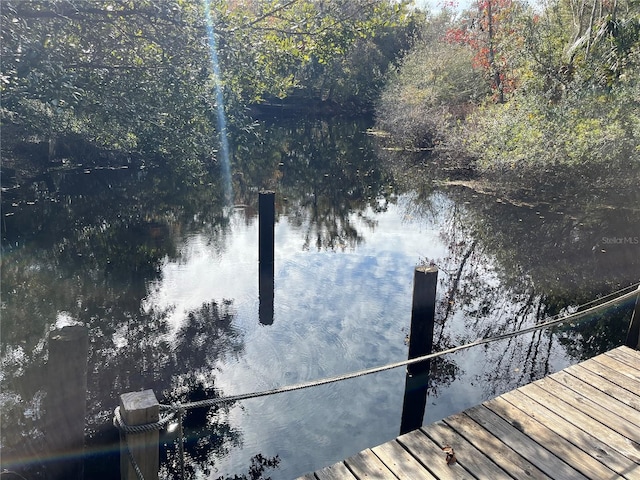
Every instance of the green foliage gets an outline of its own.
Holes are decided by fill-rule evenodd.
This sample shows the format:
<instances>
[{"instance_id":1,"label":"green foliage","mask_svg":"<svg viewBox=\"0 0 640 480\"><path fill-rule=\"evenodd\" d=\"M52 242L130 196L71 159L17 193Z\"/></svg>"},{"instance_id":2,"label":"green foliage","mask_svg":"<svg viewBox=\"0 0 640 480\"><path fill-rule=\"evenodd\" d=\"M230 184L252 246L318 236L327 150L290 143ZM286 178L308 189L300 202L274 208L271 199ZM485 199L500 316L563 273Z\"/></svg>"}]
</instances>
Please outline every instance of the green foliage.
<instances>
[{"instance_id":1,"label":"green foliage","mask_svg":"<svg viewBox=\"0 0 640 480\"><path fill-rule=\"evenodd\" d=\"M470 104L480 101L488 92L488 87L482 79L482 72L474 67L472 62L473 51L465 45L451 44L443 41L443 36L451 24L451 20L446 12L442 16L431 21L426 27L423 37L402 60L398 68L389 75L387 83L376 110L379 127L390 132L406 145L429 146L437 143L458 118L462 117Z\"/></svg>"},{"instance_id":2,"label":"green foliage","mask_svg":"<svg viewBox=\"0 0 640 480\"><path fill-rule=\"evenodd\" d=\"M477 13L470 9L457 18L449 17L444 27L447 43L426 42L415 46L387 85L377 110L379 125L393 134L398 144L420 146L437 146L435 152L462 157L485 172L508 174L525 182L550 178L551 171L561 179L595 179L606 183L603 167L627 168L632 181L640 166L640 148L638 122L640 38L640 5L634 1L607 3L596 0L577 2L554 0L537 12L522 5L501 1L492 7L492 17L486 14L490 0L482 2ZM487 94L486 81L474 71L474 66L495 73L494 89L499 84L499 96ZM491 19L493 32L487 47L485 28L476 29ZM453 106L466 102L465 115L451 116ZM438 26L438 18L428 21L432 31Z\"/></svg>"},{"instance_id":3,"label":"green foliage","mask_svg":"<svg viewBox=\"0 0 640 480\"><path fill-rule=\"evenodd\" d=\"M465 126L460 128L457 134L464 138L464 144L469 154L478 159L478 165L485 171L544 176L548 175L550 168L560 170L568 166L575 172L593 171L596 166L603 175L605 167L635 168L639 161L637 117L638 101L625 87L612 92L585 91L553 101L541 95L523 95L514 97L510 102L501 105L487 104L474 112ZM564 173L571 175L570 170Z\"/></svg>"},{"instance_id":4,"label":"green foliage","mask_svg":"<svg viewBox=\"0 0 640 480\"><path fill-rule=\"evenodd\" d=\"M197 181L204 169L215 162L219 141L215 87L223 89L224 107L233 126L246 125L245 105L267 98L284 97L303 87L319 98L328 85L337 100L361 97L370 102L388 64L408 39L410 13L405 2L387 0L329 1L293 0L283 3L272 0L253 2L214 0L207 2L164 0L74 2L70 0L35 0L31 2L4 1L2 11L2 74L0 78L2 123L11 133L11 145L36 141L49 143L49 155L43 162L70 155L77 163L104 162L106 154L149 164L166 164ZM215 40L221 73L217 79L212 67L211 34ZM84 144L103 152L100 158L82 158ZM8 152L12 162L19 162L13 152Z\"/></svg>"},{"instance_id":5,"label":"green foliage","mask_svg":"<svg viewBox=\"0 0 640 480\"><path fill-rule=\"evenodd\" d=\"M253 103L272 98L284 98L293 94L340 102L352 101L355 97L361 102L371 101L372 95L380 85L381 75L400 50L407 47L411 28L411 15L406 2L360 0L292 1L282 3L274 0L259 2L230 2L219 0L213 3L212 9L221 26L221 59L225 71L234 73L225 79L227 87L244 103Z\"/></svg>"},{"instance_id":6,"label":"green foliage","mask_svg":"<svg viewBox=\"0 0 640 480\"><path fill-rule=\"evenodd\" d=\"M10 123L22 130L25 141L33 137L50 141L50 159L57 157L55 150L66 143L81 141L107 151L149 163L166 163L180 169L187 165L191 169L214 157L215 119L211 97L212 82L207 63L207 52L202 40L202 14L196 3L172 1L110 2L73 2L57 0L7 3L2 8L3 39L2 54L3 90L2 120L5 125ZM97 159L77 158L84 163Z\"/></svg>"}]
</instances>

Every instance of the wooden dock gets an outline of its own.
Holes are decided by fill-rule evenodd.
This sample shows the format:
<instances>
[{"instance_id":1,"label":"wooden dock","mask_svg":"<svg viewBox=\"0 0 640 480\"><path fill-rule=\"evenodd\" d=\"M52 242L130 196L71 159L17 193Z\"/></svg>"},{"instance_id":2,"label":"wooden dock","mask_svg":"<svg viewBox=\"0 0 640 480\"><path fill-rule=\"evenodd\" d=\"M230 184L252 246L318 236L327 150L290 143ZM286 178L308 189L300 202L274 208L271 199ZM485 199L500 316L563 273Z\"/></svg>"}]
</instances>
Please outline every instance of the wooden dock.
<instances>
[{"instance_id":1,"label":"wooden dock","mask_svg":"<svg viewBox=\"0 0 640 480\"><path fill-rule=\"evenodd\" d=\"M299 478L307 480L399 479L403 480L440 479L577 479L640 479L640 352L626 347L621 347L559 372L385 443L363 451L343 461ZM453 447L456 461L447 463L444 446Z\"/></svg>"}]
</instances>

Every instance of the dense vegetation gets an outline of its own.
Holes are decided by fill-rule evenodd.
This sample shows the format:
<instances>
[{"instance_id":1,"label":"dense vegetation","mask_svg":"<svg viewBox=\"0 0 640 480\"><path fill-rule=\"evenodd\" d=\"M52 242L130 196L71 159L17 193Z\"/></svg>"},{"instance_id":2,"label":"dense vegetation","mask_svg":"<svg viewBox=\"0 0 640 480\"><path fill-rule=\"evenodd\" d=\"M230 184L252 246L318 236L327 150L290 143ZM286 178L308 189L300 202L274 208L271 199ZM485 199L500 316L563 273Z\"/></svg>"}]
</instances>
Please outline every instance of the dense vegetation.
<instances>
[{"instance_id":1,"label":"dense vegetation","mask_svg":"<svg viewBox=\"0 0 640 480\"><path fill-rule=\"evenodd\" d=\"M635 170L635 175L622 175L634 183L640 161L640 121L638 114L640 103L640 5L637 1L553 0L535 8L516 0L479 0L472 9L459 14L447 10L427 21L423 36L390 77L378 107L378 124L407 146L431 148L443 158L505 177L544 182L553 176L564 181L572 176L598 184L607 184L604 168L615 167L621 171Z\"/></svg>"},{"instance_id":2,"label":"dense vegetation","mask_svg":"<svg viewBox=\"0 0 640 480\"><path fill-rule=\"evenodd\" d=\"M248 130L255 105L274 105L324 112L364 112L376 104L378 123L400 146L425 148L443 159L485 172L544 181L550 176L577 170L597 183L603 180L590 165L637 169L639 154L640 5L634 0L553 0L534 8L519 0L480 0L463 13L448 7L435 16L411 9L409 3L389 0L190 1L182 0L72 2L68 0L36 0L29 2L2 2L2 125L4 185L16 176L76 162L166 164L196 180L205 170L217 171L220 128L217 119L221 102L231 127Z\"/></svg>"},{"instance_id":3,"label":"dense vegetation","mask_svg":"<svg viewBox=\"0 0 640 480\"><path fill-rule=\"evenodd\" d=\"M245 107L287 97L297 98L305 103L328 104L357 111L369 108L390 64L409 43L412 30L411 16L406 4L388 0L301 0L277 1L171 0L105 1L36 0L2 2L2 33L2 121L4 173L43 170L57 164L123 161L170 166L195 178L205 170L216 165L219 142L218 108L222 102L229 123L242 129L251 124Z\"/></svg>"}]
</instances>

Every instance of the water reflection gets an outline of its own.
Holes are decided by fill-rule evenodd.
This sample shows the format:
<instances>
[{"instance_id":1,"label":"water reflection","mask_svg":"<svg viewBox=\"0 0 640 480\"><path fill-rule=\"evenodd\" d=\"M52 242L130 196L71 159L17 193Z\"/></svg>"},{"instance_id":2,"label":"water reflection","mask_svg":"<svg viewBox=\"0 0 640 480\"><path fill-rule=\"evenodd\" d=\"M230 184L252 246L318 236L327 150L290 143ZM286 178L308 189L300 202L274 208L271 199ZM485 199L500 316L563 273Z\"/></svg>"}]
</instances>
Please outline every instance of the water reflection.
<instances>
[{"instance_id":1,"label":"water reflection","mask_svg":"<svg viewBox=\"0 0 640 480\"><path fill-rule=\"evenodd\" d=\"M364 121L330 121L320 119L315 121L286 123L282 125L263 124L260 134L265 141L246 151L246 146L235 156L239 158L236 168L237 185L233 187L239 192L238 202L255 204L255 191L247 186L276 190L281 202L280 212L286 216L289 223L303 233L303 248L342 250L355 248L364 240L352 219L357 218L369 228L375 228L375 213L384 211L395 197L393 178L385 167L378 162L371 143L364 133L368 124Z\"/></svg>"},{"instance_id":2,"label":"water reflection","mask_svg":"<svg viewBox=\"0 0 640 480\"><path fill-rule=\"evenodd\" d=\"M411 303L412 274L418 261L432 261L440 267L434 351L529 325L636 281L640 257L637 245L617 243L609 239L640 237L635 224L637 198L620 205L614 198L593 198L564 191L552 203L485 193L465 187L440 187L432 181L439 174L415 162L409 167L384 156L398 153L376 150L362 123L320 121L261 125L262 141L237 140L233 176L237 209L225 210L216 182L189 188L161 172L77 171L42 180L12 198L2 198L4 218L2 251L2 466L23 460L25 453L37 460L24 470L34 479L42 472L41 444L47 333L57 320L74 319L90 328L87 476L113 475L116 436L109 419L120 393L151 387L164 402L187 401L276 387L405 359ZM291 478L395 437L402 414L405 372L400 370L320 388L189 413L186 422L189 470L214 477L245 471L252 461L268 463L278 455L281 462L271 478ZM532 334L445 357L432 363L425 417L430 422L622 342L629 313L622 307L573 327ZM259 323L257 192L261 189L276 190L275 253L272 322L267 329ZM163 437L163 473L172 474L176 467L171 433Z\"/></svg>"},{"instance_id":3,"label":"water reflection","mask_svg":"<svg viewBox=\"0 0 640 480\"><path fill-rule=\"evenodd\" d=\"M447 207L438 209L419 207L430 217L439 219L441 240L447 247L447 254L434 259L444 273L439 286L442 295L437 314L440 324L434 336L448 344L463 344L479 338L486 338L534 325L553 315L571 311L577 306L637 281L638 256L633 247L619 250L615 258L599 257L593 246L602 231L616 231L631 235L629 217L622 207L617 217L606 214L610 207L591 209L591 226L587 226L577 218L556 212L574 205L559 202L554 208L513 203L492 195L483 195L467 188L454 187L443 192L449 203ZM557 330L544 330L483 347L481 368L468 369L473 362L462 362L467 366L465 374L471 385L479 385L485 399L541 377L562 367L569 361L583 360L622 343L631 311L627 305L594 317L591 321L567 328L559 335ZM612 260L617 268L611 269Z\"/></svg>"},{"instance_id":4,"label":"water reflection","mask_svg":"<svg viewBox=\"0 0 640 480\"><path fill-rule=\"evenodd\" d=\"M2 274L3 301L2 450L3 467L16 469L34 478L51 474L56 459L47 457L45 431L48 409L41 407L50 394L44 389L48 331L58 322L78 321L90 328L89 382L87 396L87 474L92 478L114 478L117 474L118 438L110 424L111 413L121 392L152 387L161 399L186 399L203 392L210 396L219 394L212 375L217 361L242 355L242 334L233 327L233 300L208 300L186 314L177 329L169 322L171 309L140 309L149 284L159 278L161 261L170 258L177 259L182 236L194 230L205 233L221 249L225 244L218 240L228 226L213 188L187 191L167 177L150 172L137 175L108 169L93 171L70 171L63 175L52 173L48 182L39 182L8 199L3 197L4 212ZM222 453L239 442L239 431L228 424L223 411L207 424L212 433L212 442L198 441L191 464L204 465L203 457Z\"/></svg>"}]
</instances>

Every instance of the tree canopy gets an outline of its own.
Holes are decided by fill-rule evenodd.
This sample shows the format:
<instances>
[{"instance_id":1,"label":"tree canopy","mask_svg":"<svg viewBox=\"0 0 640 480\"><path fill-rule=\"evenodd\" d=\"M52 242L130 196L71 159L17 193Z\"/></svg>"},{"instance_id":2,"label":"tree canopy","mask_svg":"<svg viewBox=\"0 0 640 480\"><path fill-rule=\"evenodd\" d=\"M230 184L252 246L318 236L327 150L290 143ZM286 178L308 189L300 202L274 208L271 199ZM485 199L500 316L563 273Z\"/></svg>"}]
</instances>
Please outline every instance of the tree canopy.
<instances>
[{"instance_id":1,"label":"tree canopy","mask_svg":"<svg viewBox=\"0 0 640 480\"><path fill-rule=\"evenodd\" d=\"M280 98L304 91L306 96L322 99L357 97L372 101L371 85L379 89L386 67L409 41L412 15L405 2L370 0L209 1L161 0L75 2L70 0L35 0L31 2L2 2L2 117L5 158L12 159L22 143L41 142L39 154L51 160L63 157L88 157L87 152L126 157L128 161L167 163L178 169L196 173L215 162L219 142L216 110L221 97L231 125L246 126L246 106L270 98ZM216 49L220 75L214 75L212 48ZM222 97L214 95L214 88L221 88Z\"/></svg>"},{"instance_id":2,"label":"tree canopy","mask_svg":"<svg viewBox=\"0 0 640 480\"><path fill-rule=\"evenodd\" d=\"M637 172L640 165L640 122L637 113L640 106L640 10L638 2L625 0L606 2L599 0L551 0L535 9L520 0L480 0L461 13L446 9L437 16L428 18L426 32L392 75L377 107L379 124L406 144L431 147L443 159L454 159L488 173L517 177L530 184L535 180L543 183L556 175L563 181L589 178L595 185L607 183L604 166ZM407 110L424 125L416 131L416 122L401 122ZM624 178L633 179L636 174L626 174ZM453 56L455 61L442 61Z\"/></svg>"}]
</instances>

